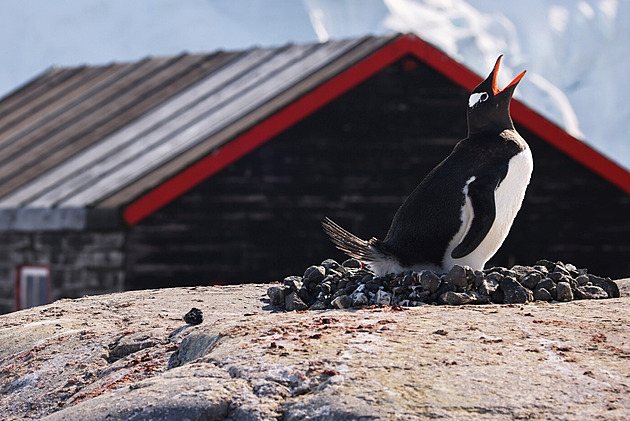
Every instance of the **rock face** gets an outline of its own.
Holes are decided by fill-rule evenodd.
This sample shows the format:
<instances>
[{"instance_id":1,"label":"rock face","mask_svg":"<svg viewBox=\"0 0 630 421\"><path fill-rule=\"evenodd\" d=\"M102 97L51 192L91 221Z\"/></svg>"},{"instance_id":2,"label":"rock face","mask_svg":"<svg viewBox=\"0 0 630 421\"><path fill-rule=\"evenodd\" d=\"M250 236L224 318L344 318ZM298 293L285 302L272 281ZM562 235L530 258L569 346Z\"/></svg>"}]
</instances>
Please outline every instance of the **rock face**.
<instances>
[{"instance_id":1,"label":"rock face","mask_svg":"<svg viewBox=\"0 0 630 421\"><path fill-rule=\"evenodd\" d=\"M266 285L183 288L137 291L62 301L0 317L0 418L4 420L241 420L422 419L427 418L496 420L513 419L565 420L570 419L623 420L630 411L630 280L619 281L621 298L546 303L537 301L524 304L463 306L377 307L311 311L283 312L270 304ZM461 303L479 298L470 291L444 290L429 276L423 280L434 292ZM581 278L583 293L601 296L604 287ZM194 307L203 315L200 325L189 324L182 318ZM469 282L497 289L501 281L472 276ZM375 288L366 281L362 292L339 295L351 301ZM377 288L376 293L385 304L393 299ZM321 269L312 269L312 279L322 278Z\"/></svg>"}]
</instances>

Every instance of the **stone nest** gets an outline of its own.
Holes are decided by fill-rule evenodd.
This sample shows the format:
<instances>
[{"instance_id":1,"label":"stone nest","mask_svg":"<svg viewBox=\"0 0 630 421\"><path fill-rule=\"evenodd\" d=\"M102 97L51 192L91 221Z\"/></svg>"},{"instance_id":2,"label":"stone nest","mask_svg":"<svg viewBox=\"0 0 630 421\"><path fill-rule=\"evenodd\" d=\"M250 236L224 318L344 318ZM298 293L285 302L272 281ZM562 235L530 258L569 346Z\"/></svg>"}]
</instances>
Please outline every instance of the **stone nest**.
<instances>
[{"instance_id":1,"label":"stone nest","mask_svg":"<svg viewBox=\"0 0 630 421\"><path fill-rule=\"evenodd\" d=\"M589 274L586 269L578 269L573 265L541 259L533 266L516 265L511 268L496 267L479 271L466 266L455 265L448 273L442 274L427 270L419 272L410 271L384 276L378 276L364 268L359 260L349 259L340 264L331 258L319 264L308 267L302 276L287 276L281 284L269 287L267 292L271 305L290 311L297 310L313 310L355 308L373 305L389 305L398 306L483 304L487 303L508 304L517 304L535 301L569 301L579 299L619 298L619 289L616 283L610 279Z\"/></svg>"}]
</instances>

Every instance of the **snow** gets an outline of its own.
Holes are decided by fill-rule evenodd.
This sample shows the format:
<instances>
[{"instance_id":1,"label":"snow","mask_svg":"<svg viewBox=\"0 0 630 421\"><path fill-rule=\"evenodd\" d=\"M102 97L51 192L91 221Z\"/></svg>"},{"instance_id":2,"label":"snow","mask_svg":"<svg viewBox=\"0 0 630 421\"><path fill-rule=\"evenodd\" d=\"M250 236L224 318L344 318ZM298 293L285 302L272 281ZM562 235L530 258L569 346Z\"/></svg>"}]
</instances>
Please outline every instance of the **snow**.
<instances>
[{"instance_id":1,"label":"snow","mask_svg":"<svg viewBox=\"0 0 630 421\"><path fill-rule=\"evenodd\" d=\"M219 49L234 49L331 40L368 34L381 35L395 31L416 33L485 78L499 55L504 54L498 84L504 86L524 68L529 71L514 95L546 117L630 170L630 108L627 104L630 88L630 0L531 0L519 2L500 0L136 0L65 0L61 3L47 0L1 1L3 12L0 16L0 50L3 56L0 71L0 95L4 95L53 65L70 66L137 60L146 56L174 55L183 52L210 52Z\"/></svg>"}]
</instances>

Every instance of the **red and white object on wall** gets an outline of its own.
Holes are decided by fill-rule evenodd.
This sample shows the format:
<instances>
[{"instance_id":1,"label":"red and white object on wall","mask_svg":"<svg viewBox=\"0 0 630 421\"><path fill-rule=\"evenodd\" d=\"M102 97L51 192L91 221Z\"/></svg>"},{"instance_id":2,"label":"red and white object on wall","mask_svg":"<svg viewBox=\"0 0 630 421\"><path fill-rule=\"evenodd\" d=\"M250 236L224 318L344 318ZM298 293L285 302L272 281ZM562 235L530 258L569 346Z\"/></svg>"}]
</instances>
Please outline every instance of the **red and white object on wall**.
<instances>
[{"instance_id":1,"label":"red and white object on wall","mask_svg":"<svg viewBox=\"0 0 630 421\"><path fill-rule=\"evenodd\" d=\"M15 285L15 311L46 304L51 303L51 283L50 268L47 266L33 265L23 265L16 268Z\"/></svg>"}]
</instances>

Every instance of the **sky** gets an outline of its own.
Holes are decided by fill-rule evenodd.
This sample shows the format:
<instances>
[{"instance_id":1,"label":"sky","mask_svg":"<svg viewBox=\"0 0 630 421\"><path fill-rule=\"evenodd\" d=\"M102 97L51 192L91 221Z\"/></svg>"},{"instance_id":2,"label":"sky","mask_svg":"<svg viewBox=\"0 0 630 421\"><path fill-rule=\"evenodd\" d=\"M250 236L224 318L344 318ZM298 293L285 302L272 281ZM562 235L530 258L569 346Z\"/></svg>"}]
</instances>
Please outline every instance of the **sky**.
<instances>
[{"instance_id":1,"label":"sky","mask_svg":"<svg viewBox=\"0 0 630 421\"><path fill-rule=\"evenodd\" d=\"M630 110L627 102L630 92L630 0L530 0L519 2L498 0L80 0L0 0L0 96L5 95L53 66L95 65L138 60L144 57L243 49L255 46L276 46L288 43L307 43L372 34L381 35L395 31L414 32L485 78L499 54L504 54L501 75L504 84L525 68L529 69L526 78L519 86L516 97L559 125L626 167L630 168Z\"/></svg>"},{"instance_id":2,"label":"sky","mask_svg":"<svg viewBox=\"0 0 630 421\"><path fill-rule=\"evenodd\" d=\"M2 11L0 15L0 50L2 54L2 65L0 69L0 95L4 94L52 66L72 66L136 60L149 56L175 55L184 52L210 52L220 49L234 50L255 46L279 45L289 42L312 42L318 40L301 1L271 0L260 1L244 0L179 0L0 0Z\"/></svg>"}]
</instances>

